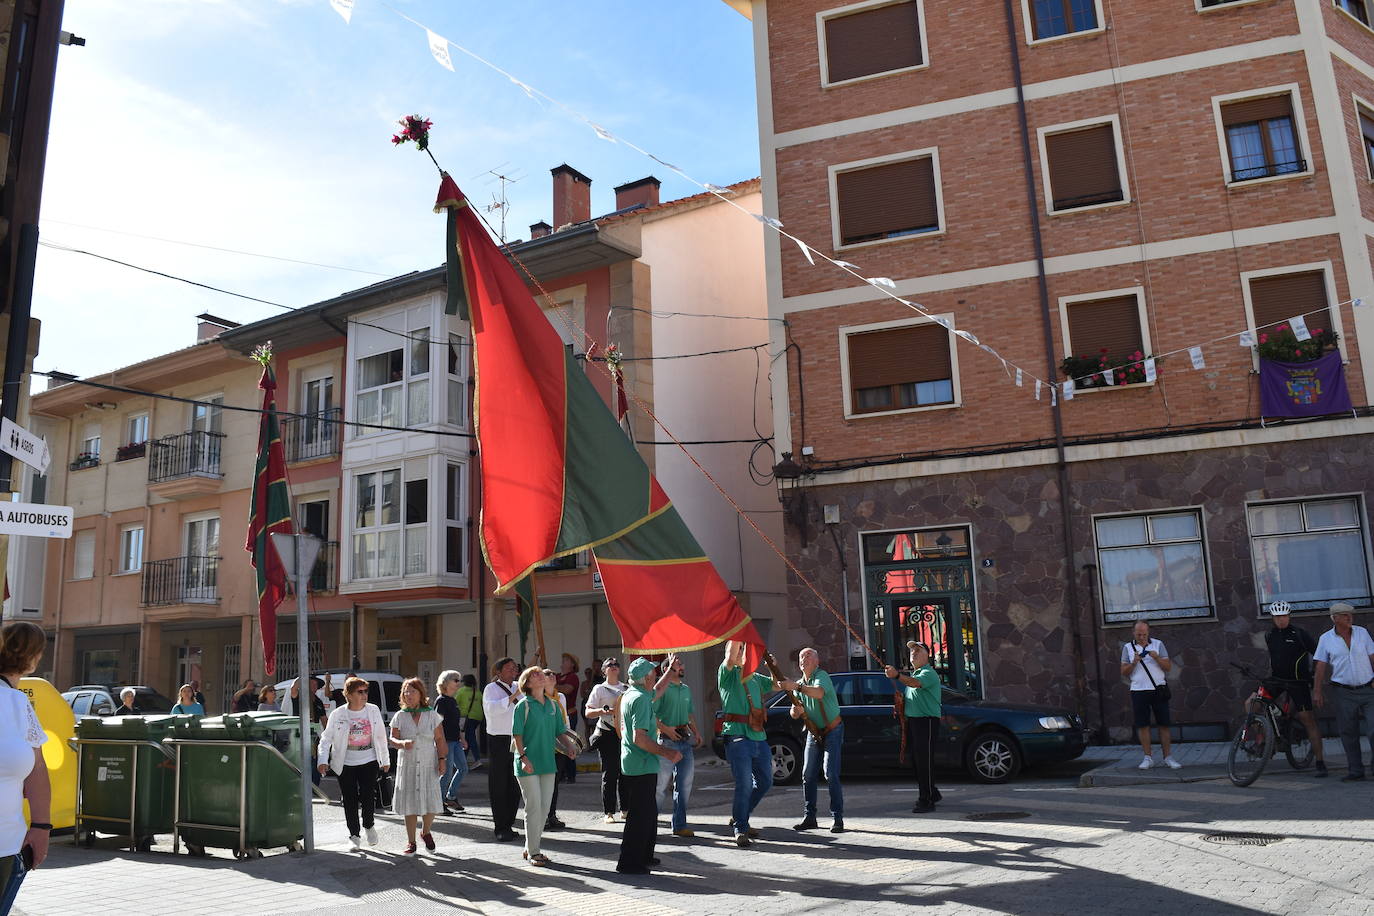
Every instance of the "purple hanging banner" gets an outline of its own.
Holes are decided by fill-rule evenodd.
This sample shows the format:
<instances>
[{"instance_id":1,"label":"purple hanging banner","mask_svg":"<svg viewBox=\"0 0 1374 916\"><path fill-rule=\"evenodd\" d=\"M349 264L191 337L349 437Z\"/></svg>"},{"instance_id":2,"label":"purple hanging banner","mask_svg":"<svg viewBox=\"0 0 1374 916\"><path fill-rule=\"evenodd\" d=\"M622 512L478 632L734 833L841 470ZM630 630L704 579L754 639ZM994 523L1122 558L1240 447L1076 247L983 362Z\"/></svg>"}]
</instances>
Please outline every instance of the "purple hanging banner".
<instances>
[{"instance_id":1,"label":"purple hanging banner","mask_svg":"<svg viewBox=\"0 0 1374 916\"><path fill-rule=\"evenodd\" d=\"M1305 417L1326 415L1351 410L1352 406L1345 379L1341 355L1338 350L1333 350L1315 360L1301 363L1288 363L1260 359L1260 383L1262 414L1266 417Z\"/></svg>"}]
</instances>

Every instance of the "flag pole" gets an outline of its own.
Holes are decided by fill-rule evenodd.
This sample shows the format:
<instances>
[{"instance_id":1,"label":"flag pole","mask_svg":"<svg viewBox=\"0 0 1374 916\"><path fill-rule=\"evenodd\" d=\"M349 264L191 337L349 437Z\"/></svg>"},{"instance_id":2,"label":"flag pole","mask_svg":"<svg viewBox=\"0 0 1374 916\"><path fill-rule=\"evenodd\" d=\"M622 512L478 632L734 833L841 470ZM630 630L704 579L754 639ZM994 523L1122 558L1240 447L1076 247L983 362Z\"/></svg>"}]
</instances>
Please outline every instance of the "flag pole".
<instances>
[{"instance_id":1,"label":"flag pole","mask_svg":"<svg viewBox=\"0 0 1374 916\"><path fill-rule=\"evenodd\" d=\"M293 534L294 574L297 603L297 645L300 689L298 694L301 767L300 797L302 816L304 852L309 855L314 849L312 794L313 787L312 772L313 751L310 717L313 712L313 692L309 672L307 620L307 588L310 569L305 557L306 543L300 534Z\"/></svg>"},{"instance_id":2,"label":"flag pole","mask_svg":"<svg viewBox=\"0 0 1374 916\"><path fill-rule=\"evenodd\" d=\"M542 618L539 602L536 594L535 599L532 603L534 626L535 626L537 646L537 656L540 667L546 667L547 663Z\"/></svg>"}]
</instances>

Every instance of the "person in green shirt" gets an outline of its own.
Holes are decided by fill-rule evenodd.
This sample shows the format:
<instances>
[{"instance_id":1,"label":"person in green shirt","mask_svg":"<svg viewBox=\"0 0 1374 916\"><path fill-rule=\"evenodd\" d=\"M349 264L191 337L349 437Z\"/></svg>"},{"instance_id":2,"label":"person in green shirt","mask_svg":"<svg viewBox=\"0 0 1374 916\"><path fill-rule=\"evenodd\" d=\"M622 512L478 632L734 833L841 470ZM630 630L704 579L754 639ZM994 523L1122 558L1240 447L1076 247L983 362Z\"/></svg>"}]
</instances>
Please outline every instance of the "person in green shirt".
<instances>
[{"instance_id":1,"label":"person in green shirt","mask_svg":"<svg viewBox=\"0 0 1374 916\"><path fill-rule=\"evenodd\" d=\"M469 769L478 769L481 765L481 749L486 743L486 737L482 727L484 717L482 697L473 674L463 675L462 685L454 696L463 724L464 737L467 743L470 760Z\"/></svg>"},{"instance_id":2,"label":"person in green shirt","mask_svg":"<svg viewBox=\"0 0 1374 916\"><path fill-rule=\"evenodd\" d=\"M659 743L680 753L682 759L672 764L665 758L660 761L657 781L656 796L659 810L667 810L669 785L672 785L672 806L671 827L675 836L690 838L695 834L686 824L686 811L692 789L694 772L694 750L703 744L694 716L691 688L683 682L684 664L679 656L670 653L665 660L662 675L655 689L654 709Z\"/></svg>"},{"instance_id":3,"label":"person in green shirt","mask_svg":"<svg viewBox=\"0 0 1374 916\"><path fill-rule=\"evenodd\" d=\"M553 695L554 685L537 665L523 671L517 682L522 697L514 708L511 735L517 754L514 760L514 770L525 804L526 847L524 855L532 866L547 866L551 862L540 852L540 842L553 795L556 769L555 760L555 743L557 735L562 731L564 720L560 705Z\"/></svg>"},{"instance_id":4,"label":"person in green shirt","mask_svg":"<svg viewBox=\"0 0 1374 916\"><path fill-rule=\"evenodd\" d=\"M621 759L621 779L628 805L617 870L621 874L649 874L651 866L660 862L654 855L657 813L655 793L660 757L676 764L682 755L672 748L663 747L655 740L658 732L653 702L655 667L648 659L640 658L631 665L628 672L630 687L622 697L620 709Z\"/></svg>"},{"instance_id":5,"label":"person in green shirt","mask_svg":"<svg viewBox=\"0 0 1374 916\"><path fill-rule=\"evenodd\" d=\"M750 709L761 709L763 692L776 686L769 676L758 672L745 676L742 670L748 644L730 640L726 645L725 659L718 670L718 687L724 714L723 734L727 761L730 765L734 784L732 811L736 843L741 848L748 847L759 832L750 827L750 815L773 785L773 766L772 755L764 732L749 726Z\"/></svg>"},{"instance_id":6,"label":"person in green shirt","mask_svg":"<svg viewBox=\"0 0 1374 916\"><path fill-rule=\"evenodd\" d=\"M903 687L905 724L907 735L907 746L918 787L918 800L911 810L914 814L933 812L942 795L933 783L933 757L941 713L941 682L938 674L931 665L929 650L919 642L909 640L907 644L912 675L903 674L891 665L885 667L885 674Z\"/></svg>"},{"instance_id":7,"label":"person in green shirt","mask_svg":"<svg viewBox=\"0 0 1374 916\"><path fill-rule=\"evenodd\" d=\"M844 805L840 774L844 728L835 691L828 673L819 667L819 654L813 647L800 650L798 659L802 677L795 681L783 681L781 686L799 695L801 706L792 706L793 718L805 718L808 723L803 770L804 819L793 828L801 831L815 829L819 826L816 819L818 782L823 760L833 821L831 833L844 833L843 809ZM821 740L817 741L816 732L821 733Z\"/></svg>"}]
</instances>

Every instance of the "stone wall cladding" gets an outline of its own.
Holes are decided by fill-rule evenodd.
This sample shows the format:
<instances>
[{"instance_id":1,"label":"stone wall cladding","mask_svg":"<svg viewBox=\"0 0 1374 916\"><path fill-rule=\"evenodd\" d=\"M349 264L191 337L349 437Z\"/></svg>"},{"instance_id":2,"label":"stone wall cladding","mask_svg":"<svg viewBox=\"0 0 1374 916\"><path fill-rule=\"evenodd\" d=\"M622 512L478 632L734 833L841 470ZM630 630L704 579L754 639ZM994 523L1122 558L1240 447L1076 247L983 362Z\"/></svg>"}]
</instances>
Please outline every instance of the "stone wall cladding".
<instances>
[{"instance_id":1,"label":"stone wall cladding","mask_svg":"<svg viewBox=\"0 0 1374 916\"><path fill-rule=\"evenodd\" d=\"M971 525L985 697L999 701L1075 707L1074 666L1066 584L1071 576L1079 595L1087 690L1083 709L1090 724L1099 723L1098 663L1108 726L1119 735L1130 726L1128 687L1118 670L1120 646L1130 638L1129 625L1103 627L1095 588L1083 566L1096 563L1092 516L1198 506L1203 511L1207 558L1216 607L1214 619L1154 623L1153 634L1165 642L1173 659L1174 714L1177 723L1231 723L1252 685L1228 665L1232 660L1267 672L1263 637L1270 624L1260 611L1256 595L1245 512L1246 502L1355 493L1366 501L1374 483L1365 437L1346 436L1288 443L1072 464L1074 569L1065 569L1055 470L1052 466L808 488L810 537L805 547L794 518L789 517L786 548L801 570L837 608L842 606L840 569L833 542L820 524L823 504L841 505L840 539L851 565L850 601L856 623L864 621L861 566L855 553L861 532L921 527ZM846 655L844 629L793 576L789 584L790 626L804 630L826 658ZM1297 614L1293 621L1317 636L1330 627L1325 614Z\"/></svg>"}]
</instances>

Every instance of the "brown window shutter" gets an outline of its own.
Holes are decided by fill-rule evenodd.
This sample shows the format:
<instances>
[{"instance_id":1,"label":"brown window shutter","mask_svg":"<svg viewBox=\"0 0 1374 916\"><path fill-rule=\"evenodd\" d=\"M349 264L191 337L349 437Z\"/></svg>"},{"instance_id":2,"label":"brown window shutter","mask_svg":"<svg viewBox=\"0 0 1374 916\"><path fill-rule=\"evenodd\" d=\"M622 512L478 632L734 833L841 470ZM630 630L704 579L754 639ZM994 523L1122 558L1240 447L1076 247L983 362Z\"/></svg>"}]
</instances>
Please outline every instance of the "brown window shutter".
<instances>
[{"instance_id":1,"label":"brown window shutter","mask_svg":"<svg viewBox=\"0 0 1374 916\"><path fill-rule=\"evenodd\" d=\"M910 0L825 20L826 49L829 81L834 82L916 66L922 64L919 14L915 0Z\"/></svg>"},{"instance_id":2,"label":"brown window shutter","mask_svg":"<svg viewBox=\"0 0 1374 916\"><path fill-rule=\"evenodd\" d=\"M1064 205L1084 205L1120 200L1123 196L1117 161L1115 138L1111 123L1082 129L1047 135L1045 141L1053 200L1057 209Z\"/></svg>"},{"instance_id":3,"label":"brown window shutter","mask_svg":"<svg viewBox=\"0 0 1374 916\"><path fill-rule=\"evenodd\" d=\"M1305 322L1309 330L1332 330L1323 271L1307 272L1252 279L1249 282L1256 328L1263 332L1273 330L1274 325L1299 315L1305 315ZM1322 310L1316 314L1306 314L1315 310Z\"/></svg>"},{"instance_id":4,"label":"brown window shutter","mask_svg":"<svg viewBox=\"0 0 1374 916\"><path fill-rule=\"evenodd\" d=\"M932 158L926 157L839 173L836 178L841 240L843 244L869 240L904 231L937 229L939 225Z\"/></svg>"},{"instance_id":5,"label":"brown window shutter","mask_svg":"<svg viewBox=\"0 0 1374 916\"><path fill-rule=\"evenodd\" d=\"M1227 127L1283 117L1291 118L1293 113L1290 95L1286 93L1281 95L1242 100L1223 104L1221 109L1223 125Z\"/></svg>"},{"instance_id":6,"label":"brown window shutter","mask_svg":"<svg viewBox=\"0 0 1374 916\"><path fill-rule=\"evenodd\" d=\"M1143 345L1137 299L1134 295L1070 304L1067 308L1071 355L1086 358L1104 355L1111 357L1126 357L1137 351L1143 351Z\"/></svg>"},{"instance_id":7,"label":"brown window shutter","mask_svg":"<svg viewBox=\"0 0 1374 916\"><path fill-rule=\"evenodd\" d=\"M932 323L923 323L918 325L852 334L847 337L851 390L940 380L952 378L948 333L942 326Z\"/></svg>"}]
</instances>

